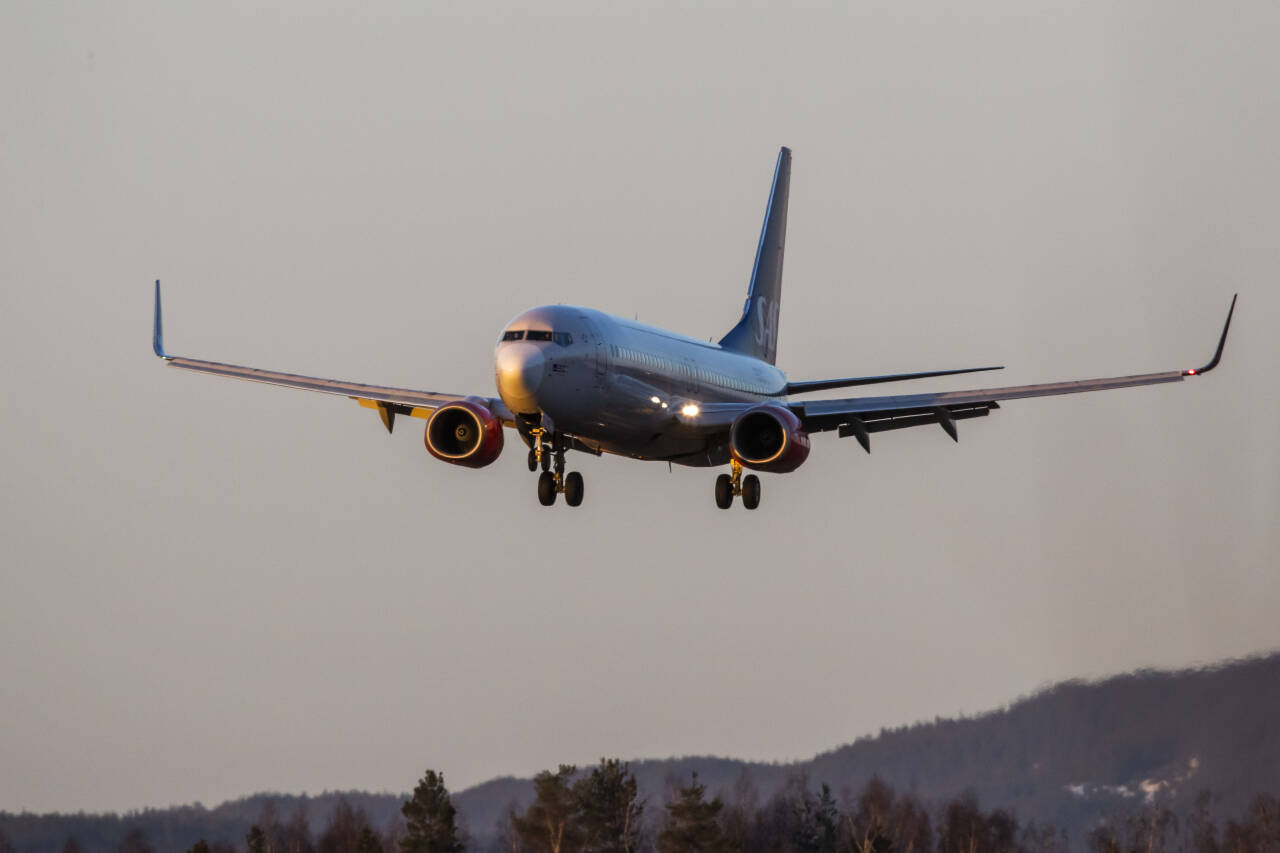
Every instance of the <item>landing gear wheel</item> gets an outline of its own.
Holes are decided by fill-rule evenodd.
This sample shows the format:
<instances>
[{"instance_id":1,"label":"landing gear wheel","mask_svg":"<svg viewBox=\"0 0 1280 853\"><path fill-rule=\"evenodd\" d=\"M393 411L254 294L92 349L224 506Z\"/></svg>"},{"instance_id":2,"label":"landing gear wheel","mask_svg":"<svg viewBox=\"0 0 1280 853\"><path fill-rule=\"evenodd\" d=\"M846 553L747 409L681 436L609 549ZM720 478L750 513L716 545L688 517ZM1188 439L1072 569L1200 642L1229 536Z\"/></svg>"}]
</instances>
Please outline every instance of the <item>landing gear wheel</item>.
<instances>
[{"instance_id":1,"label":"landing gear wheel","mask_svg":"<svg viewBox=\"0 0 1280 853\"><path fill-rule=\"evenodd\" d=\"M550 471L551 463L551 453L544 448L544 449L541 455L541 468L544 473Z\"/></svg>"},{"instance_id":2,"label":"landing gear wheel","mask_svg":"<svg viewBox=\"0 0 1280 853\"><path fill-rule=\"evenodd\" d=\"M748 510L754 510L759 506L761 494L761 488L759 478L755 475L751 474L744 477L741 484L741 493L743 506Z\"/></svg>"},{"instance_id":3,"label":"landing gear wheel","mask_svg":"<svg viewBox=\"0 0 1280 853\"><path fill-rule=\"evenodd\" d=\"M537 451L531 448L528 453L527 463L529 472L533 472L537 470L538 466Z\"/></svg>"},{"instance_id":4,"label":"landing gear wheel","mask_svg":"<svg viewBox=\"0 0 1280 853\"><path fill-rule=\"evenodd\" d=\"M581 473L575 471L567 474L564 481L564 490L566 503L572 507L576 507L581 504L584 496L584 481Z\"/></svg>"},{"instance_id":5,"label":"landing gear wheel","mask_svg":"<svg viewBox=\"0 0 1280 853\"><path fill-rule=\"evenodd\" d=\"M539 476L538 483L538 498L540 503L544 506L550 506L555 503L557 492L555 476L549 472L545 471Z\"/></svg>"},{"instance_id":6,"label":"landing gear wheel","mask_svg":"<svg viewBox=\"0 0 1280 853\"><path fill-rule=\"evenodd\" d=\"M715 500L718 507L722 509L726 509L730 508L733 502L733 484L730 475L721 473L717 478L715 484Z\"/></svg>"}]
</instances>

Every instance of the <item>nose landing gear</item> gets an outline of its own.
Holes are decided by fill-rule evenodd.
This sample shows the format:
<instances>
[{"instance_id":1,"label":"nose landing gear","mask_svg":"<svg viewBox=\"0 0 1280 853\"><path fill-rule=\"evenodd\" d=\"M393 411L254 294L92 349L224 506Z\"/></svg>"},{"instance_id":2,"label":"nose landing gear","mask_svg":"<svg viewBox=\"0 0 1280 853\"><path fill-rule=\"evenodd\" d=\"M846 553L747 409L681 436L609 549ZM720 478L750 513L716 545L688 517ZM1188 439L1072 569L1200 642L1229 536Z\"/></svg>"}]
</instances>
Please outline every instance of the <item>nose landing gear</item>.
<instances>
[{"instance_id":1,"label":"nose landing gear","mask_svg":"<svg viewBox=\"0 0 1280 853\"><path fill-rule=\"evenodd\" d=\"M579 506L583 501L585 489L582 475L578 471L565 473L565 454L566 442L563 436L552 433L550 442L543 442L544 428L531 429L534 445L529 452L528 465L531 472L541 467L542 472L539 476L537 489L539 502L544 506L550 506L555 503L557 495L563 493L567 504L573 507Z\"/></svg>"},{"instance_id":2,"label":"nose landing gear","mask_svg":"<svg viewBox=\"0 0 1280 853\"><path fill-rule=\"evenodd\" d=\"M544 427L534 427L528 430L532 441L532 445L528 453L527 465L530 472L536 471L540 467L544 473L550 470L550 447L542 438L548 433Z\"/></svg>"},{"instance_id":3,"label":"nose landing gear","mask_svg":"<svg viewBox=\"0 0 1280 853\"><path fill-rule=\"evenodd\" d=\"M743 505L747 510L754 510L760 505L761 489L759 478L752 473L742 477L742 465L735 459L730 459L731 474L720 474L715 481L715 504L722 509L730 508L735 496L741 496Z\"/></svg>"}]
</instances>

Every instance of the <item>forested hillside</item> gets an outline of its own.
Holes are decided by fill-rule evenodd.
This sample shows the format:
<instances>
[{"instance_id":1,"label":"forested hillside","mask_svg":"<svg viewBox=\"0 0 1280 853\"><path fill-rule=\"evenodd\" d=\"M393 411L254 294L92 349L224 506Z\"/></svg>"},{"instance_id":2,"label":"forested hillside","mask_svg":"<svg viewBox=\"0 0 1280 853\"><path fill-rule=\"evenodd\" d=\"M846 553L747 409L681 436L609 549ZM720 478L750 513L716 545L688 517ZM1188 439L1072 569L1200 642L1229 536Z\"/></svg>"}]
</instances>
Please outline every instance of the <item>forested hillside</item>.
<instances>
[{"instance_id":1,"label":"forested hillside","mask_svg":"<svg viewBox=\"0 0 1280 853\"><path fill-rule=\"evenodd\" d=\"M951 853L940 846L958 824L984 827L992 845L1015 830L1022 850L1121 849L1141 836L1146 853L1159 849L1225 853L1207 842L1236 831L1233 853L1279 849L1240 843L1254 820L1265 839L1275 800L1255 796L1280 793L1280 653L1209 669L1169 673L1141 672L1094 683L1065 682L1005 708L972 718L941 720L885 731L796 764L759 764L712 757L633 761L625 769L644 816L642 842L652 849L670 815L665 806L686 790L695 771L709 801L718 795L724 809L715 820L745 850L751 837L771 837L769 850L812 849L796 841L827 815L840 829L841 849L870 853L854 845L856 832L868 832L868 814L892 812L917 832L915 853ZM266 827L278 849L346 853L365 830L366 850L376 841L389 851L406 830L399 811L407 796L352 792L317 796L257 795L208 809L198 805L122 815L40 815L0 813L0 853L38 851L183 851L201 841L243 851L251 826ZM452 795L469 849L511 848L522 818L535 805L533 780L497 779ZM570 775L546 773L539 779L560 778L563 798L579 797L577 782L599 774L588 767Z\"/></svg>"},{"instance_id":2,"label":"forested hillside","mask_svg":"<svg viewBox=\"0 0 1280 853\"><path fill-rule=\"evenodd\" d=\"M982 802L1014 809L1020 815L1076 827L1131 799L1157 798L1177 810L1189 809L1198 791L1212 790L1227 811L1241 811L1258 791L1280 792L1280 653L1211 669L1173 673L1141 672L1094 683L1063 683L1003 710L964 720L943 720L882 733L818 756L803 765L813 779L860 787L873 773L900 787L912 788L925 798L948 796L971 787Z\"/></svg>"},{"instance_id":3,"label":"forested hillside","mask_svg":"<svg viewBox=\"0 0 1280 853\"><path fill-rule=\"evenodd\" d=\"M1202 670L1133 673L1094 683L1062 683L1005 708L972 718L940 720L884 731L795 764L753 764L717 758L688 758L631 762L643 793L661 799L667 778L686 778L695 769L711 791L730 791L743 773L765 798L796 773L804 773L812 785L828 783L835 792L857 792L875 775L901 791L912 791L927 801L940 801L971 789L983 805L1012 809L1020 818L1061 825L1078 838L1103 816L1151 796L1178 812L1190 810L1199 791L1212 790L1223 813L1240 813L1258 792L1280 792L1280 653ZM497 780L460 793L454 798L474 829L490 827L512 798L525 802L531 790L510 780Z\"/></svg>"}]
</instances>

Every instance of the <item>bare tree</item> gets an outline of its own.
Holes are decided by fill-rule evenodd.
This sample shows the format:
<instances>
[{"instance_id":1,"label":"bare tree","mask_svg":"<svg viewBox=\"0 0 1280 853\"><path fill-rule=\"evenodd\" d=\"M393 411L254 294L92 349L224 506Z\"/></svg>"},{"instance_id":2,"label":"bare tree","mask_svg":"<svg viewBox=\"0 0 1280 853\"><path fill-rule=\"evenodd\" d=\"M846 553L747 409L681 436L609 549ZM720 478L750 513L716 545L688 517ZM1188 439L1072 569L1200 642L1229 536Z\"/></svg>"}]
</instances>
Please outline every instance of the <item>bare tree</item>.
<instances>
[{"instance_id":1,"label":"bare tree","mask_svg":"<svg viewBox=\"0 0 1280 853\"><path fill-rule=\"evenodd\" d=\"M312 843L306 805L300 802L287 823L283 828L280 850L284 853L315 853L315 849Z\"/></svg>"},{"instance_id":2,"label":"bare tree","mask_svg":"<svg viewBox=\"0 0 1280 853\"><path fill-rule=\"evenodd\" d=\"M873 776L855 798L849 793L845 793L846 812L842 817L842 823L845 848L855 853L883 853L890 850L900 853L933 853L933 827L928 812L913 794L896 795L894 789L877 776Z\"/></svg>"},{"instance_id":3,"label":"bare tree","mask_svg":"<svg viewBox=\"0 0 1280 853\"><path fill-rule=\"evenodd\" d=\"M765 847L758 828L759 812L759 793L754 781L749 767L744 767L731 788L720 817L723 836L730 849L744 853L763 853Z\"/></svg>"},{"instance_id":4,"label":"bare tree","mask_svg":"<svg viewBox=\"0 0 1280 853\"><path fill-rule=\"evenodd\" d=\"M367 814L361 809L353 808L346 799L342 797L335 806L330 816L325 829L316 846L318 853L355 853L364 834L372 835L380 848L381 842L372 831Z\"/></svg>"}]
</instances>

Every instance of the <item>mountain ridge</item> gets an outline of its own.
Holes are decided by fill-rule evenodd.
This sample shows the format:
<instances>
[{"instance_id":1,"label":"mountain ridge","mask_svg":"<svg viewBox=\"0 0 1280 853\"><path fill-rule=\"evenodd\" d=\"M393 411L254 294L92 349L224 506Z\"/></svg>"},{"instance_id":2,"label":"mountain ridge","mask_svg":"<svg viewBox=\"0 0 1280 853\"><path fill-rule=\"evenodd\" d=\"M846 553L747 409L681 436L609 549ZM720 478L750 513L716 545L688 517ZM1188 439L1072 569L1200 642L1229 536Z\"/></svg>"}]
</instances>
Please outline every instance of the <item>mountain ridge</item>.
<instances>
[{"instance_id":1,"label":"mountain ridge","mask_svg":"<svg viewBox=\"0 0 1280 853\"><path fill-rule=\"evenodd\" d=\"M1073 679L1046 687L1003 706L977 715L914 723L860 737L802 761L755 762L708 755L631 760L630 767L656 814L671 781L696 771L710 792L732 797L751 790L763 801L800 776L812 787L825 783L848 800L874 776L932 806L969 791L986 807L1007 809L1024 821L1055 824L1066 830L1074 844L1107 815L1156 803L1176 813L1189 813L1200 790L1211 790L1222 813L1240 813L1255 793L1280 792L1280 651L1200 667L1165 671L1148 669L1093 680ZM57 850L68 835L75 835L85 850L112 850L126 828L140 824L162 849L185 849L199 837L239 843L268 802L284 817L302 807L314 833L341 799L366 812L376 826L395 821L403 795L346 791L311 796L261 793L225 802L211 809L196 805L112 815L43 815L0 813L0 827L18 851ZM521 808L531 799L532 780L503 775L454 793L453 800L474 841L484 843L510 807Z\"/></svg>"}]
</instances>

